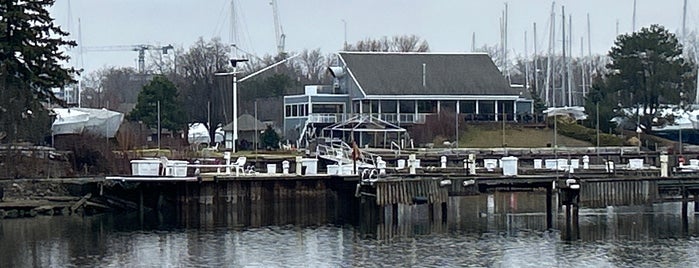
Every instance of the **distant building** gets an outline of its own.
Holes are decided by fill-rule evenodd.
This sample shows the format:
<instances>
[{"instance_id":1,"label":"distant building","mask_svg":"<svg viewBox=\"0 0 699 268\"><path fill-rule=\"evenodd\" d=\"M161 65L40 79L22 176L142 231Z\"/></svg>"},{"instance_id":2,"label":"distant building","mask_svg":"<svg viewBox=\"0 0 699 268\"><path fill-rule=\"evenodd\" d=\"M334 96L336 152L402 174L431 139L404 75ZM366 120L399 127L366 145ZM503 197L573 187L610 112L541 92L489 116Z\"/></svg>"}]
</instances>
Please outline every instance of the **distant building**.
<instances>
[{"instance_id":1,"label":"distant building","mask_svg":"<svg viewBox=\"0 0 699 268\"><path fill-rule=\"evenodd\" d=\"M254 149L257 143L259 145L259 133L266 129L267 125L249 114L244 114L239 116L237 121L238 125L238 143L236 147L239 150L247 150ZM225 142L225 148L232 148L233 127L233 123L229 123L222 128L224 132Z\"/></svg>"},{"instance_id":2,"label":"distant building","mask_svg":"<svg viewBox=\"0 0 699 268\"><path fill-rule=\"evenodd\" d=\"M409 126L424 123L428 115L438 114L442 111L456 112L462 120L500 121L504 119L510 121L517 120L518 115L533 113L533 103L528 92L522 87L512 87L502 75L488 55L484 53L409 53L387 52L340 52L337 66L328 67L334 78L333 85L306 86L304 95L284 96L284 138L298 140L309 133L308 129L317 129L346 120L354 115L366 115L397 126Z\"/></svg>"}]
</instances>

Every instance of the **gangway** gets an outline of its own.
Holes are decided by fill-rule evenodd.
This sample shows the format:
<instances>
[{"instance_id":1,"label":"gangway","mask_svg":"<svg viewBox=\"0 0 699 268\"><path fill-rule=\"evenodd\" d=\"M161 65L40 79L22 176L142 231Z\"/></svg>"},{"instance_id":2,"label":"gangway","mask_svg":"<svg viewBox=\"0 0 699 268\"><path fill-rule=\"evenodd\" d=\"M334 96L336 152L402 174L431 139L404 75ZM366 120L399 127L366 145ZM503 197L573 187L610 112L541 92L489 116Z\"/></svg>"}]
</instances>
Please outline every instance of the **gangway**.
<instances>
[{"instance_id":1,"label":"gangway","mask_svg":"<svg viewBox=\"0 0 699 268\"><path fill-rule=\"evenodd\" d=\"M340 165L350 165L354 164L352 157L353 147L341 140L337 139L333 139L323 144L318 144L317 146L316 153L318 157L324 159L338 163ZM357 148L359 155L356 162L358 168L376 168L376 159L377 155Z\"/></svg>"}]
</instances>

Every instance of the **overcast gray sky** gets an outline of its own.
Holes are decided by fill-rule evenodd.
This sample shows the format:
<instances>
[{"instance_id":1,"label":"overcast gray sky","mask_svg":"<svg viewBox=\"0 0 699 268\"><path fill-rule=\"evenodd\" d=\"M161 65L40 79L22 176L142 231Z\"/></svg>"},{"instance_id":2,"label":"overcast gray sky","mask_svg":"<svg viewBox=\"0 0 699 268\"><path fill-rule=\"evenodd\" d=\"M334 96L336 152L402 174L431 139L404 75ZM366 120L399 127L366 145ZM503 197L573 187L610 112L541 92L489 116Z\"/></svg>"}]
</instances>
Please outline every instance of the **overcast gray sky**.
<instances>
[{"instance_id":1,"label":"overcast gray sky","mask_svg":"<svg viewBox=\"0 0 699 268\"><path fill-rule=\"evenodd\" d=\"M478 1L372 0L341 1L337 0L277 0L280 20L286 39L286 51L320 48L325 55L342 49L346 29L347 43L354 43L360 39L409 34L414 34L428 40L432 52L448 52L471 51L472 33L476 34L476 47L500 43L500 20L505 1L482 0ZM220 36L225 43L230 41L230 0L57 0L51 12L59 25L73 33L72 38L87 46L108 46L146 44L160 45L171 44L188 49L200 36L207 40ZM585 53L587 53L587 32L586 17L589 12L591 21L592 53L605 54L613 44L618 23L620 33L632 31L633 0L570 0L555 2L557 33L557 52L561 50L560 25L561 5L565 6L566 15L573 15L573 56L580 55L580 38L585 37ZM276 54L276 46L273 11L269 0L235 1L238 47L257 55ZM509 0L508 46L512 55L524 55L524 31L528 34L529 54L533 53L533 23L537 23L537 45L540 54L546 52L552 1L532 0ZM659 23L675 33L681 30L683 0L637 0L636 28ZM136 66L137 53L132 51L115 52L94 52L84 55L84 69L89 72L104 66ZM688 0L687 31L695 30L699 24L699 0ZM80 18L81 37L78 41L78 18Z\"/></svg>"}]
</instances>

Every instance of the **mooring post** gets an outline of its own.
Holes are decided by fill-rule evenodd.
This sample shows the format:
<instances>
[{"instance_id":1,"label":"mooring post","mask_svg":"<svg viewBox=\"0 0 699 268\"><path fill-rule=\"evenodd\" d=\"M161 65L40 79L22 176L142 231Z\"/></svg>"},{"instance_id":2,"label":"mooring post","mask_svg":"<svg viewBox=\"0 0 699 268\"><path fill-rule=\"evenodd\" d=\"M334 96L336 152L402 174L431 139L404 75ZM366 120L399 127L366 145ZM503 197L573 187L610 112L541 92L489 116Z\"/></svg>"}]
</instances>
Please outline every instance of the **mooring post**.
<instances>
[{"instance_id":1,"label":"mooring post","mask_svg":"<svg viewBox=\"0 0 699 268\"><path fill-rule=\"evenodd\" d=\"M142 215L144 212L144 204L143 189L143 185L140 185L139 190L139 213Z\"/></svg>"},{"instance_id":2,"label":"mooring post","mask_svg":"<svg viewBox=\"0 0 699 268\"><path fill-rule=\"evenodd\" d=\"M682 192L682 212L683 222L688 216L688 192L686 188L684 187L683 186L681 190Z\"/></svg>"},{"instance_id":3,"label":"mooring post","mask_svg":"<svg viewBox=\"0 0 699 268\"><path fill-rule=\"evenodd\" d=\"M447 202L443 202L441 203L442 211L442 223L447 223L447 213L448 209Z\"/></svg>"},{"instance_id":4,"label":"mooring post","mask_svg":"<svg viewBox=\"0 0 699 268\"><path fill-rule=\"evenodd\" d=\"M399 225L398 224L398 203L393 203L392 206L392 224L395 226Z\"/></svg>"},{"instance_id":5,"label":"mooring post","mask_svg":"<svg viewBox=\"0 0 699 268\"><path fill-rule=\"evenodd\" d=\"M162 188L159 187L158 192L158 197L157 201L156 208L157 211L161 211L162 209L163 204L164 200L163 192Z\"/></svg>"},{"instance_id":6,"label":"mooring post","mask_svg":"<svg viewBox=\"0 0 699 268\"><path fill-rule=\"evenodd\" d=\"M552 229L553 227L553 214L552 216L553 210L553 201L552 203L553 195L553 186L551 186L546 188L546 223L547 229Z\"/></svg>"}]
</instances>

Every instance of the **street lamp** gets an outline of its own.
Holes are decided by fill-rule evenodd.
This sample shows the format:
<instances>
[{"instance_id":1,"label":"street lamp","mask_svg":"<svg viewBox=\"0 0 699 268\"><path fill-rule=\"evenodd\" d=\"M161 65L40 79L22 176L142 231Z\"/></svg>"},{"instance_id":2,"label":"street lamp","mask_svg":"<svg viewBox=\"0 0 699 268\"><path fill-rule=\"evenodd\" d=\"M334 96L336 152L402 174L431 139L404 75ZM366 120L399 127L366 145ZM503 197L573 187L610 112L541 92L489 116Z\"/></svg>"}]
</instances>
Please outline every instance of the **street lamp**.
<instances>
[{"instance_id":1,"label":"street lamp","mask_svg":"<svg viewBox=\"0 0 699 268\"><path fill-rule=\"evenodd\" d=\"M237 64L248 61L248 59L240 58L234 58L229 61L233 68L233 72L223 73L217 73L214 75L220 76L224 76L233 75L232 102L232 126L233 124L231 139L231 146L232 152L236 152L236 142L238 138L237 113L237 73L238 75L237 68Z\"/></svg>"},{"instance_id":2,"label":"street lamp","mask_svg":"<svg viewBox=\"0 0 699 268\"><path fill-rule=\"evenodd\" d=\"M232 122L233 126L232 131L232 144L231 148L235 153L236 149L236 142L238 138L237 105L237 84L257 75L261 73L286 62L291 59L296 57L301 54L296 54L294 55L264 68L255 72L244 77L239 80L237 78L237 64L239 63L248 61L248 59L240 58L235 58L230 60L231 64L233 67L233 72L221 73L215 73L216 76L224 76L233 75L233 85L232 102L233 100L232 109Z\"/></svg>"}]
</instances>

